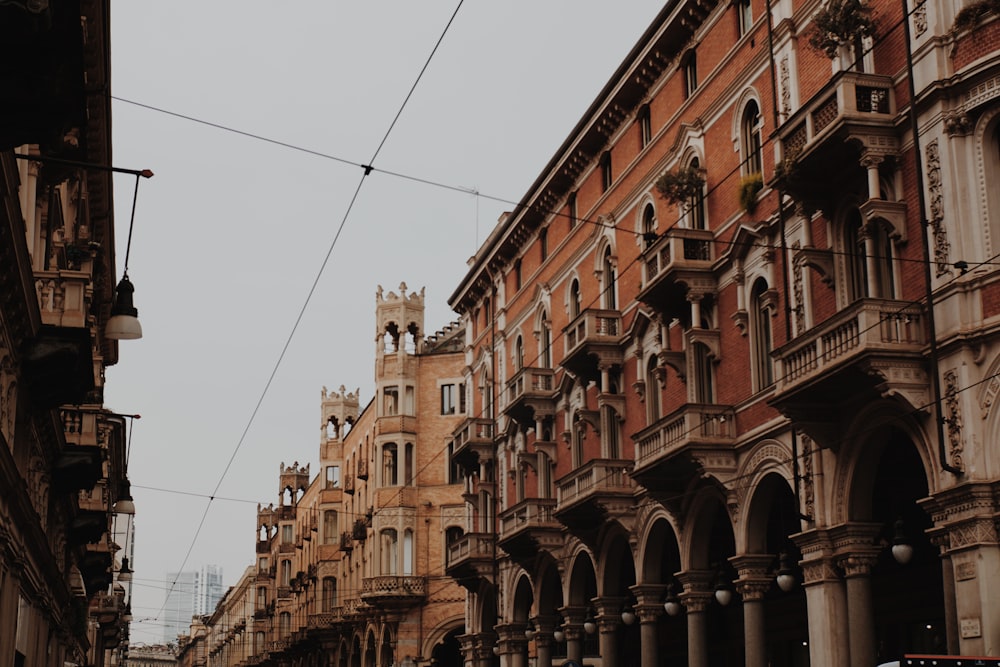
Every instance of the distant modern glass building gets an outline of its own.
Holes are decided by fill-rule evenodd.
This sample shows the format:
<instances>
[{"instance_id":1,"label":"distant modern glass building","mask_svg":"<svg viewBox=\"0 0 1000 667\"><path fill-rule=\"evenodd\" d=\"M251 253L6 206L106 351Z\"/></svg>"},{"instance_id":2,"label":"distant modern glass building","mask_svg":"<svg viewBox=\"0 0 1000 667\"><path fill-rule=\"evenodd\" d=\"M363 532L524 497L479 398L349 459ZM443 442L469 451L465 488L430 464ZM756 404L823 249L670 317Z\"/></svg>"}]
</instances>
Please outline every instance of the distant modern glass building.
<instances>
[{"instance_id":1,"label":"distant modern glass building","mask_svg":"<svg viewBox=\"0 0 1000 667\"><path fill-rule=\"evenodd\" d=\"M199 570L167 573L165 581L168 594L164 610L164 642L175 642L178 635L188 635L192 616L210 614L222 596L222 568L217 565L205 565Z\"/></svg>"}]
</instances>

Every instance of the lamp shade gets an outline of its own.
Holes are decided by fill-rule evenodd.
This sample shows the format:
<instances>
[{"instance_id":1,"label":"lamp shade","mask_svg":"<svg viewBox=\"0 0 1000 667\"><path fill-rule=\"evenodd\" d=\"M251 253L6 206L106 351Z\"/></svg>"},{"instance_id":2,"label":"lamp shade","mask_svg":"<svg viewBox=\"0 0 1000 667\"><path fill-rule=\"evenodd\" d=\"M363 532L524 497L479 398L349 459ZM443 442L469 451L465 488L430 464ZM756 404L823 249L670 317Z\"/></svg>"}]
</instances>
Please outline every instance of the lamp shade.
<instances>
[{"instance_id":1,"label":"lamp shade","mask_svg":"<svg viewBox=\"0 0 1000 667\"><path fill-rule=\"evenodd\" d=\"M597 626L595 622L589 618L583 622L583 628L586 634L591 635L595 633L597 629Z\"/></svg>"},{"instance_id":2,"label":"lamp shade","mask_svg":"<svg viewBox=\"0 0 1000 667\"><path fill-rule=\"evenodd\" d=\"M557 642L562 643L565 639L565 633L562 629L558 629L553 632L553 639Z\"/></svg>"},{"instance_id":3,"label":"lamp shade","mask_svg":"<svg viewBox=\"0 0 1000 667\"><path fill-rule=\"evenodd\" d=\"M901 518L896 520L894 527L894 536L891 551L894 558L899 564L904 565L908 564L912 558L914 550L913 546L909 542L906 535L904 522Z\"/></svg>"},{"instance_id":4,"label":"lamp shade","mask_svg":"<svg viewBox=\"0 0 1000 667\"><path fill-rule=\"evenodd\" d=\"M134 287L126 274L124 274L116 289L114 302L112 306L111 315L105 327L105 337L114 340L125 340L138 339L142 337L142 329L137 317L138 313L133 304Z\"/></svg>"},{"instance_id":5,"label":"lamp shade","mask_svg":"<svg viewBox=\"0 0 1000 667\"><path fill-rule=\"evenodd\" d=\"M780 590L784 592L788 592L792 590L796 583L796 578L789 562L789 556L787 552L781 552L779 555L779 567L776 578L776 582Z\"/></svg>"},{"instance_id":6,"label":"lamp shade","mask_svg":"<svg viewBox=\"0 0 1000 667\"><path fill-rule=\"evenodd\" d=\"M119 570L117 578L119 582L130 582L132 579L132 571L129 566L128 557L123 557L121 566Z\"/></svg>"},{"instance_id":7,"label":"lamp shade","mask_svg":"<svg viewBox=\"0 0 1000 667\"><path fill-rule=\"evenodd\" d=\"M626 607L621 613L621 617L622 621L625 625L629 626L634 624L636 620L636 615L631 607Z\"/></svg>"},{"instance_id":8,"label":"lamp shade","mask_svg":"<svg viewBox=\"0 0 1000 667\"><path fill-rule=\"evenodd\" d=\"M126 479L121 484L118 500L114 503L113 512L117 514L130 515L135 515L135 507L133 499L130 492L130 482Z\"/></svg>"}]
</instances>

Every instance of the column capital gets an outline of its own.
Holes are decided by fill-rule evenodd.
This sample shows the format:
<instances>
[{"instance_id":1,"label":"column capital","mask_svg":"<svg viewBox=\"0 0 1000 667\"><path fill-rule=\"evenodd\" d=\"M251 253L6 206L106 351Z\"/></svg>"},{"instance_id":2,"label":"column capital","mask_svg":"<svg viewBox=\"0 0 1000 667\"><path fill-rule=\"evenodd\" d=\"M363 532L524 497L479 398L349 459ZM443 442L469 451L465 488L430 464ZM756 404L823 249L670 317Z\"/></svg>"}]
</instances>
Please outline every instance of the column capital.
<instances>
[{"instance_id":1,"label":"column capital","mask_svg":"<svg viewBox=\"0 0 1000 667\"><path fill-rule=\"evenodd\" d=\"M712 586L716 573L710 570L690 570L677 574L677 578L684 588L679 597L688 613L697 613L705 611L714 598Z\"/></svg>"}]
</instances>

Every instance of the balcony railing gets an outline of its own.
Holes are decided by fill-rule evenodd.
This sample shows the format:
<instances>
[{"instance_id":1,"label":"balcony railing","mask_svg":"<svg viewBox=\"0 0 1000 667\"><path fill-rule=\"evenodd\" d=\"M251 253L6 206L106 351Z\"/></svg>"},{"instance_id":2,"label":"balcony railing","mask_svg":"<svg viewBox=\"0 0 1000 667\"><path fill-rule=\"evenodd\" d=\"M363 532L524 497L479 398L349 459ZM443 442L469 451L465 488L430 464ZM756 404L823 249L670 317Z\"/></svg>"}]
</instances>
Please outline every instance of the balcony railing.
<instances>
[{"instance_id":1,"label":"balcony railing","mask_svg":"<svg viewBox=\"0 0 1000 667\"><path fill-rule=\"evenodd\" d=\"M643 253L644 287L646 288L663 279L674 270L709 270L714 260L713 233L708 230L691 229L674 227L668 230L649 248Z\"/></svg>"},{"instance_id":2,"label":"balcony railing","mask_svg":"<svg viewBox=\"0 0 1000 667\"><path fill-rule=\"evenodd\" d=\"M579 346L590 344L597 344L618 343L623 333L621 315L619 311L613 310L587 309L582 313L564 330L565 350L566 356L571 356Z\"/></svg>"},{"instance_id":3,"label":"balcony railing","mask_svg":"<svg viewBox=\"0 0 1000 667\"><path fill-rule=\"evenodd\" d=\"M494 545L494 536L487 533L467 533L448 545L446 566L450 568L456 567L466 561L485 559L491 561L495 558Z\"/></svg>"},{"instance_id":4,"label":"balcony railing","mask_svg":"<svg viewBox=\"0 0 1000 667\"><path fill-rule=\"evenodd\" d=\"M780 394L828 374L831 370L866 354L892 354L920 355L925 342L924 327L921 319L922 308L909 302L892 301L879 299L863 299L835 315L820 325L795 338L788 344L776 351L777 367L776 391Z\"/></svg>"},{"instance_id":5,"label":"balcony railing","mask_svg":"<svg viewBox=\"0 0 1000 667\"><path fill-rule=\"evenodd\" d=\"M426 578L422 576L404 576L389 575L366 578L362 579L361 601L377 604L381 600L416 598L423 598L426 594Z\"/></svg>"},{"instance_id":6,"label":"balcony railing","mask_svg":"<svg viewBox=\"0 0 1000 667\"><path fill-rule=\"evenodd\" d=\"M310 614L308 618L308 629L320 629L327 628L340 623L344 622L344 611L343 607L335 607L327 612Z\"/></svg>"},{"instance_id":7,"label":"balcony railing","mask_svg":"<svg viewBox=\"0 0 1000 667\"><path fill-rule=\"evenodd\" d=\"M593 459L559 480L557 502L560 509L596 496L609 495L629 495L635 490L635 484L629 475L632 467L631 462L621 460Z\"/></svg>"},{"instance_id":8,"label":"balcony railing","mask_svg":"<svg viewBox=\"0 0 1000 667\"><path fill-rule=\"evenodd\" d=\"M896 111L892 77L854 72L842 72L838 77L820 91L779 130L784 156L791 157L802 155L812 149L813 145L846 123L857 123L866 126L876 124L891 127Z\"/></svg>"},{"instance_id":9,"label":"balcony railing","mask_svg":"<svg viewBox=\"0 0 1000 667\"><path fill-rule=\"evenodd\" d=\"M635 435L634 439L636 448L636 472L654 463L667 460L688 446L707 445L717 445L721 442L735 442L735 417L730 407L710 404L688 404Z\"/></svg>"},{"instance_id":10,"label":"balcony railing","mask_svg":"<svg viewBox=\"0 0 1000 667\"><path fill-rule=\"evenodd\" d=\"M500 536L501 540L508 538L521 531L535 529L548 529L560 527L553 515L557 500L549 498L532 498L520 502L503 512L500 517Z\"/></svg>"},{"instance_id":11,"label":"balcony railing","mask_svg":"<svg viewBox=\"0 0 1000 667\"><path fill-rule=\"evenodd\" d=\"M452 453L452 461L462 467L466 472L470 474L476 471L480 462L492 460L494 444L493 439L493 423L491 419L477 418L468 418L453 432Z\"/></svg>"},{"instance_id":12,"label":"balcony railing","mask_svg":"<svg viewBox=\"0 0 1000 667\"><path fill-rule=\"evenodd\" d=\"M535 397L548 398L552 396L554 384L554 371L550 368L534 368L524 367L508 383L508 403L512 404L523 398L531 398Z\"/></svg>"}]
</instances>

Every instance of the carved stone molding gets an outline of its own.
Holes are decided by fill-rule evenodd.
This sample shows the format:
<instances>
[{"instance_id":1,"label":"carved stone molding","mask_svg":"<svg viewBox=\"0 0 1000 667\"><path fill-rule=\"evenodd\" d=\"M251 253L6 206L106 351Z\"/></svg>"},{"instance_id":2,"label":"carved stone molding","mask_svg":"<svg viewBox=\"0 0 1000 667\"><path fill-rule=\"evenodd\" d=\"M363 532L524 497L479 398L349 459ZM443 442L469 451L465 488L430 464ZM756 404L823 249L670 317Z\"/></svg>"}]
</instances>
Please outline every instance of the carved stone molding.
<instances>
[{"instance_id":1,"label":"carved stone molding","mask_svg":"<svg viewBox=\"0 0 1000 667\"><path fill-rule=\"evenodd\" d=\"M938 277L950 273L950 244L947 237L947 233L943 225L944 211L940 152L938 143L936 139L927 144L926 155L927 184L929 197L930 215L929 223L933 232L934 257L937 268L935 273Z\"/></svg>"},{"instance_id":2,"label":"carved stone molding","mask_svg":"<svg viewBox=\"0 0 1000 667\"><path fill-rule=\"evenodd\" d=\"M943 403L944 418L949 448L948 454L951 466L962 469L964 452L963 419L960 404L957 397L959 386L957 372L952 369L945 372L944 376L945 384L945 395Z\"/></svg>"},{"instance_id":3,"label":"carved stone molding","mask_svg":"<svg viewBox=\"0 0 1000 667\"><path fill-rule=\"evenodd\" d=\"M949 137L964 136L970 135L974 127L974 123L967 113L961 112L955 112L944 115L944 119L945 130Z\"/></svg>"},{"instance_id":4,"label":"carved stone molding","mask_svg":"<svg viewBox=\"0 0 1000 667\"><path fill-rule=\"evenodd\" d=\"M914 35L918 37L922 36L928 29L927 13L926 0L915 0L912 12Z\"/></svg>"}]
</instances>

